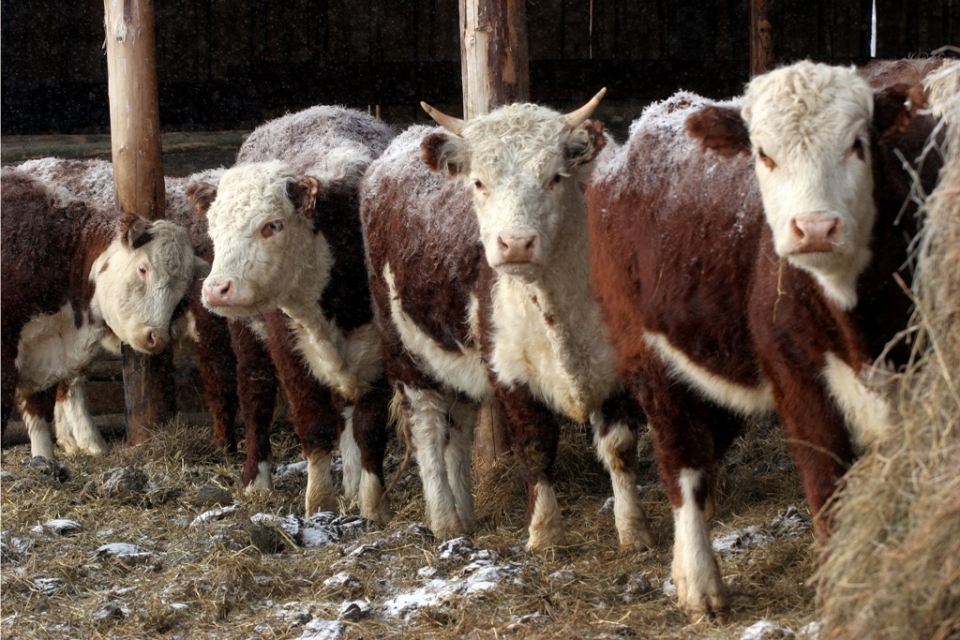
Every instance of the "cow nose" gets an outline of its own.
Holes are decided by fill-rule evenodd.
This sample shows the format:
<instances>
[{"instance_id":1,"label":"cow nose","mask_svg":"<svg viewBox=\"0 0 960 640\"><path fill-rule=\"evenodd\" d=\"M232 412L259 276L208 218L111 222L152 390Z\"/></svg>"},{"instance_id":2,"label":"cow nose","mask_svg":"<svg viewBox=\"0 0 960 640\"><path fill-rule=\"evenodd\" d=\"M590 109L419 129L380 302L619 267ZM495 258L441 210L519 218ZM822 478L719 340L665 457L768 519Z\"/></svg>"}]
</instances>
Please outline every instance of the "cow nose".
<instances>
[{"instance_id":1,"label":"cow nose","mask_svg":"<svg viewBox=\"0 0 960 640\"><path fill-rule=\"evenodd\" d=\"M151 329L145 338L143 346L150 352L156 354L163 351L167 344L167 340L156 330Z\"/></svg>"},{"instance_id":2,"label":"cow nose","mask_svg":"<svg viewBox=\"0 0 960 640\"><path fill-rule=\"evenodd\" d=\"M539 236L535 233L527 233L523 234L513 233L511 234L503 234L498 236L498 245L501 257L504 262L513 262L520 263L533 261L532 260L539 243Z\"/></svg>"},{"instance_id":3,"label":"cow nose","mask_svg":"<svg viewBox=\"0 0 960 640\"><path fill-rule=\"evenodd\" d=\"M795 217L792 221L791 228L795 242L797 252L803 253L828 252L832 251L840 236L842 226L839 217L833 216L804 215Z\"/></svg>"},{"instance_id":4,"label":"cow nose","mask_svg":"<svg viewBox=\"0 0 960 640\"><path fill-rule=\"evenodd\" d=\"M203 289L203 295L208 305L213 306L229 306L233 293L233 288L231 279L225 282L205 282Z\"/></svg>"}]
</instances>

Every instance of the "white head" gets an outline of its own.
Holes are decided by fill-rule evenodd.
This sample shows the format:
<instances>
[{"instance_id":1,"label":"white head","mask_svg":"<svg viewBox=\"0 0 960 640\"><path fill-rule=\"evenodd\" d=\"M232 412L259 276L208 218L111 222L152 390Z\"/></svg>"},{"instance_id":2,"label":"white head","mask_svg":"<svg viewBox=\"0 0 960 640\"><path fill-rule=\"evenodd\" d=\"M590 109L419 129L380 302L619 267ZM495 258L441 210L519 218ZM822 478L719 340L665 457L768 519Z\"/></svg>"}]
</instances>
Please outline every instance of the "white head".
<instances>
[{"instance_id":1,"label":"white head","mask_svg":"<svg viewBox=\"0 0 960 640\"><path fill-rule=\"evenodd\" d=\"M529 282L564 258L557 250L573 235L585 233L585 213L581 185L589 165L604 145L603 125L586 120L604 95L602 91L585 107L565 116L546 108L530 104L511 105L466 122L445 115L424 104L425 108L435 120L453 134L437 133L427 136L421 146L425 163L433 170L446 170L450 176L464 181L472 192L487 261L494 269Z\"/></svg>"},{"instance_id":2,"label":"white head","mask_svg":"<svg viewBox=\"0 0 960 640\"><path fill-rule=\"evenodd\" d=\"M226 171L220 179L218 190L207 184L190 185L188 195L199 210L207 212L209 234L214 244L214 262L203 286L203 304L216 313L229 317L246 317L298 300L315 305L328 281L332 264L330 249L322 233L317 233L317 222L313 214L319 189L319 182L310 176L300 179L288 165L278 160L237 166Z\"/></svg>"},{"instance_id":3,"label":"white head","mask_svg":"<svg viewBox=\"0 0 960 640\"><path fill-rule=\"evenodd\" d=\"M776 252L792 264L813 274L831 299L844 310L856 305L856 279L870 261L869 243L876 215L871 153L870 129L874 108L874 96L870 87L852 68L836 67L804 61L757 77L749 84L741 114L748 128L766 218L772 230Z\"/></svg>"},{"instance_id":4,"label":"white head","mask_svg":"<svg viewBox=\"0 0 960 640\"><path fill-rule=\"evenodd\" d=\"M195 255L186 231L180 226L165 220L149 222L134 214L125 214L120 221L119 237L113 241L94 263L90 276L95 285L92 306L119 339L141 352L160 353L170 340L169 328L173 313L195 278L202 278L210 267L205 261Z\"/></svg>"}]
</instances>

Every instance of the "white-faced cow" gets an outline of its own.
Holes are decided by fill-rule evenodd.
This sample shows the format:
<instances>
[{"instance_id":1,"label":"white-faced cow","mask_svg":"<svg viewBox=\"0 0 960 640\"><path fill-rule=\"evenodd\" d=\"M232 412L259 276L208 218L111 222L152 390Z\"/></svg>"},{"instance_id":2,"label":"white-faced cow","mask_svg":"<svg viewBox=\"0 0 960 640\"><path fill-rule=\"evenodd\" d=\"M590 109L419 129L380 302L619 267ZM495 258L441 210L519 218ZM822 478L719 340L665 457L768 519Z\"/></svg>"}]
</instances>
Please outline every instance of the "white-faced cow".
<instances>
[{"instance_id":1,"label":"white-faced cow","mask_svg":"<svg viewBox=\"0 0 960 640\"><path fill-rule=\"evenodd\" d=\"M184 229L164 219L150 223L138 216L88 205L57 192L18 169L3 168L2 183L2 424L5 429L16 395L19 399L34 456L54 457L50 431L57 383L77 376L98 353L102 342L113 337L144 353L160 353L170 341L169 327L172 315L194 278L205 275L208 264L194 256Z\"/></svg>"},{"instance_id":2,"label":"white-faced cow","mask_svg":"<svg viewBox=\"0 0 960 640\"><path fill-rule=\"evenodd\" d=\"M561 417L593 425L599 453L613 479L616 525L622 546L651 545L652 539L635 484L637 428L643 414L614 374L614 357L591 288L587 254L586 218L581 183L605 141L602 125L587 120L603 94L568 116L531 104L507 106L465 123L425 107L448 131L417 126L407 131L371 166L361 186L361 208L374 302L384 341L387 373L402 403L407 428L417 456L426 498L428 524L437 536L447 537L471 531L474 523L470 470L472 431L480 401L493 400L499 404L514 451L527 470L529 532L528 549L540 550L560 542L562 526L553 473Z\"/></svg>"},{"instance_id":3,"label":"white-faced cow","mask_svg":"<svg viewBox=\"0 0 960 640\"><path fill-rule=\"evenodd\" d=\"M874 91L853 70L803 62L754 79L742 102L715 103L685 92L649 107L632 127L629 142L602 158L587 189L591 267L621 373L643 406L653 431L661 476L674 509L673 573L681 606L693 617L722 610L728 604L711 545L707 521L713 509L715 467L740 429L741 416L776 410L785 427L821 537L831 525L821 512L855 453L855 445L882 436L890 421L885 399L864 382L871 364L909 320L909 302L893 276L899 271L907 281L908 243L917 226L913 208L904 209L911 181L896 153L912 161L919 156L933 123L916 112L923 99L916 86L898 85ZM928 189L936 177L936 162L930 159L920 172ZM903 359L905 352L896 348L883 358Z\"/></svg>"},{"instance_id":4,"label":"white-faced cow","mask_svg":"<svg viewBox=\"0 0 960 640\"><path fill-rule=\"evenodd\" d=\"M208 308L226 318L247 320L247 339L265 342L290 405L291 418L299 435L308 464L308 481L305 502L307 514L337 505L330 469L333 448L339 437L344 463L344 486L347 496L359 495L362 515L382 521L389 515L383 496L383 464L389 391L384 380L380 336L373 322L358 211L357 183L368 165L387 145L394 134L387 125L363 113L335 107L315 107L260 126L245 143L238 156L238 164L224 173L217 189L207 187L190 190L196 206L206 212L216 256L203 288L203 299ZM270 487L269 465L265 456L251 487Z\"/></svg>"}]
</instances>

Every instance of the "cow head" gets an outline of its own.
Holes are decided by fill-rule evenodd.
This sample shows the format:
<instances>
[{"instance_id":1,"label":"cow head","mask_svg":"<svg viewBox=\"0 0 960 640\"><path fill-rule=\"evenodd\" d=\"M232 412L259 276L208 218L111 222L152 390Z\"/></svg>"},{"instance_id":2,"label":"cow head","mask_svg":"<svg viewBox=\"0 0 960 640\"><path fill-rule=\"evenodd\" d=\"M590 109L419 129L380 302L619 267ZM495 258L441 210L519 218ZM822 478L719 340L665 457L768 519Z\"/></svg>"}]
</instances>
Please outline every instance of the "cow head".
<instances>
[{"instance_id":1,"label":"cow head","mask_svg":"<svg viewBox=\"0 0 960 640\"><path fill-rule=\"evenodd\" d=\"M170 324L174 311L195 278L202 278L209 271L209 265L195 254L186 232L182 227L166 220L150 222L134 214L125 214L120 218L118 236L94 264L89 277L95 282L93 307L119 339L141 352L160 353L170 340Z\"/></svg>"},{"instance_id":2,"label":"cow head","mask_svg":"<svg viewBox=\"0 0 960 640\"><path fill-rule=\"evenodd\" d=\"M877 139L904 127L904 118L911 118L910 87L898 86L874 92L853 68L836 67L804 61L758 76L748 85L741 112L711 106L693 115L687 122L688 131L707 147L727 156L741 152L752 153L767 222L771 228L776 254L816 277L828 297L843 309L851 309L857 302L856 281L871 259L870 240L876 215L872 161Z\"/></svg>"},{"instance_id":3,"label":"cow head","mask_svg":"<svg viewBox=\"0 0 960 640\"><path fill-rule=\"evenodd\" d=\"M434 171L446 171L450 177L464 181L472 192L487 261L493 268L527 282L535 280L556 261L564 259L563 252L572 235L585 236L585 213L581 185L588 166L605 144L602 124L587 120L604 94L604 89L581 109L565 115L531 104L510 105L467 122L445 115L422 102L424 109L450 133L437 133L426 136L421 145L424 162Z\"/></svg>"},{"instance_id":4,"label":"cow head","mask_svg":"<svg viewBox=\"0 0 960 640\"><path fill-rule=\"evenodd\" d=\"M228 317L243 317L257 314L268 309L299 303L315 304L329 279L332 260L330 249L323 234L318 232L315 207L320 185L314 177L298 178L290 166L278 160L237 166L224 172L217 188L204 183L188 186L188 196L198 211L207 213L208 231L214 245L214 260L210 274L204 282L202 294L204 305L215 313Z\"/></svg>"}]
</instances>

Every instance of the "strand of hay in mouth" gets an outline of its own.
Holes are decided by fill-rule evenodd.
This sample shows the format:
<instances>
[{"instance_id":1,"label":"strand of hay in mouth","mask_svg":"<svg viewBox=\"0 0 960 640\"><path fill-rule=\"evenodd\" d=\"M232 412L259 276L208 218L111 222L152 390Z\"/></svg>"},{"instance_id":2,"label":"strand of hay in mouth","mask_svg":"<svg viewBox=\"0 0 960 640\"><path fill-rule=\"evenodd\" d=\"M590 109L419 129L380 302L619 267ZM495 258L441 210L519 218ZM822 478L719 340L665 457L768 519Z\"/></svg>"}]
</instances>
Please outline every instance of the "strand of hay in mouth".
<instances>
[{"instance_id":1,"label":"strand of hay in mouth","mask_svg":"<svg viewBox=\"0 0 960 640\"><path fill-rule=\"evenodd\" d=\"M953 88L936 96L950 126L946 163L937 188L926 201L926 222L917 262L917 276L913 288L917 309L912 327L916 357L906 372L899 377L897 404L899 424L893 436L863 457L848 473L836 513L836 530L826 550L828 555L818 577L824 617L821 638L929 639L943 640L960 638L960 96L957 89L960 64L945 73Z\"/></svg>"}]
</instances>

